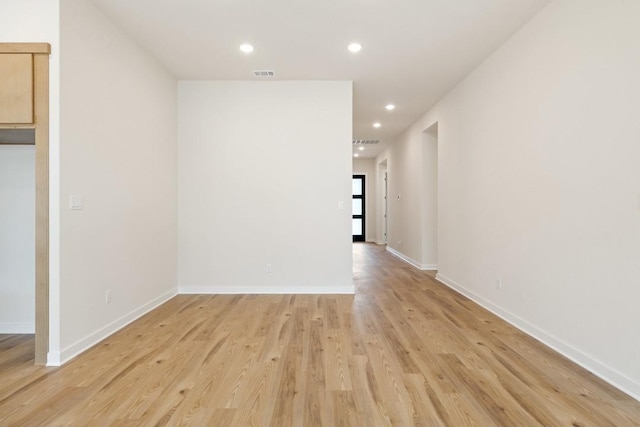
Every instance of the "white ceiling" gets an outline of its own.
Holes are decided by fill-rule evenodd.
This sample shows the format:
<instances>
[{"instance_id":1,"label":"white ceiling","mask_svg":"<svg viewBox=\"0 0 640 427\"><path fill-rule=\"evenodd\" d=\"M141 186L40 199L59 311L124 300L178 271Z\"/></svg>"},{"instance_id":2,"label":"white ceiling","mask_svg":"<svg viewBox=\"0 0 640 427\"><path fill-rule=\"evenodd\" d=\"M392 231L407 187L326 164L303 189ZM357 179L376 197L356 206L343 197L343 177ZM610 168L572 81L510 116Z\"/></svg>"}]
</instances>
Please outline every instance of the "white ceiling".
<instances>
[{"instance_id":1,"label":"white ceiling","mask_svg":"<svg viewBox=\"0 0 640 427\"><path fill-rule=\"evenodd\" d=\"M379 146L367 146L361 157L374 157L551 0L198 0L92 0L108 15L173 73L179 79L226 80L255 80L252 69L274 69L278 80L352 80L354 84L353 139L381 139ZM358 55L348 52L346 48L351 41L359 41L364 47ZM253 44L256 50L248 56L237 49L244 41ZM397 108L389 113L383 107L391 101ZM376 120L383 124L378 130L371 126Z\"/></svg>"}]
</instances>

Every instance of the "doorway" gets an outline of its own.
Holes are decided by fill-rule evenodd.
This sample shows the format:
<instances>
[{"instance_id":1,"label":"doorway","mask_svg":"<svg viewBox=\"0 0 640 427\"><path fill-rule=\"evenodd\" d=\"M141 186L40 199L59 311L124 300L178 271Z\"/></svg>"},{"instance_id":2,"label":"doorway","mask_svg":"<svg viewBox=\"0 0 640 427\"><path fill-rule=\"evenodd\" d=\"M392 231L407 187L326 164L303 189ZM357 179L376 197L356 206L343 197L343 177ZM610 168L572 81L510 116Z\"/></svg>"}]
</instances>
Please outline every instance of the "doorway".
<instances>
[{"instance_id":1,"label":"doorway","mask_svg":"<svg viewBox=\"0 0 640 427\"><path fill-rule=\"evenodd\" d=\"M377 179L376 192L378 199L376 206L377 217L376 238L376 243L380 245L387 245L388 223L388 206L387 202L388 184L387 159L377 164Z\"/></svg>"},{"instance_id":2,"label":"doorway","mask_svg":"<svg viewBox=\"0 0 640 427\"><path fill-rule=\"evenodd\" d=\"M387 231L388 223L387 219L388 211L388 174L385 170L384 175L384 187L383 192L384 196L383 203L384 203L383 210L383 243L386 244L388 243L387 236Z\"/></svg>"},{"instance_id":3,"label":"doorway","mask_svg":"<svg viewBox=\"0 0 640 427\"><path fill-rule=\"evenodd\" d=\"M49 346L49 57L51 50L49 43L0 43L0 59L3 63L2 94L2 110L3 114L0 118L0 129L2 133L0 144L15 145L33 145L35 161L35 225L35 255L33 260L35 288L35 364L46 365Z\"/></svg>"},{"instance_id":4,"label":"doorway","mask_svg":"<svg viewBox=\"0 0 640 427\"><path fill-rule=\"evenodd\" d=\"M420 185L422 194L421 198L422 202L422 235L421 237L422 245L421 269L425 270L438 270L438 123L436 122L424 131L422 135L422 156L421 181Z\"/></svg>"},{"instance_id":5,"label":"doorway","mask_svg":"<svg viewBox=\"0 0 640 427\"><path fill-rule=\"evenodd\" d=\"M366 218L365 205L365 175L353 175L352 180L352 234L353 242L361 242L365 241L365 222Z\"/></svg>"}]
</instances>

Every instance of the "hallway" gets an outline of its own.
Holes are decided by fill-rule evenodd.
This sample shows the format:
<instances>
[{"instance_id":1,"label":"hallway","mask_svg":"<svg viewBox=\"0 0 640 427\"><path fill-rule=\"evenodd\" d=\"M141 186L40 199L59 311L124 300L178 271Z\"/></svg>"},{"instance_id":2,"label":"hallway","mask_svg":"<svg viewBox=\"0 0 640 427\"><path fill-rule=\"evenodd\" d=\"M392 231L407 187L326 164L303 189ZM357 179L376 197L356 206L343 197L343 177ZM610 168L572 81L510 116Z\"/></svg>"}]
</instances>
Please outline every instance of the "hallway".
<instances>
[{"instance_id":1,"label":"hallway","mask_svg":"<svg viewBox=\"0 0 640 427\"><path fill-rule=\"evenodd\" d=\"M387 253L383 246L360 243L353 245L356 295L179 295L60 368L32 367L28 339L0 337L0 425L204 425L227 426L268 425L276 426L347 425L355 426L410 425L487 426L499 425L640 426L640 404L433 279L433 273L419 271Z\"/></svg>"}]
</instances>

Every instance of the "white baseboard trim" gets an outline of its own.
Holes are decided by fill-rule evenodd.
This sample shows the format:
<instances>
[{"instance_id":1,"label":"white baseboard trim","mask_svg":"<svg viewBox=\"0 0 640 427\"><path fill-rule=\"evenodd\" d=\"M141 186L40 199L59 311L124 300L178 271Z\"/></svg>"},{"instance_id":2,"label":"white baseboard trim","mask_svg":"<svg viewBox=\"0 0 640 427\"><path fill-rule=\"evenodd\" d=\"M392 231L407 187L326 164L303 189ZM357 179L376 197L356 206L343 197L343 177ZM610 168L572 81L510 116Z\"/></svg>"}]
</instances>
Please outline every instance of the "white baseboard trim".
<instances>
[{"instance_id":1,"label":"white baseboard trim","mask_svg":"<svg viewBox=\"0 0 640 427\"><path fill-rule=\"evenodd\" d=\"M453 290L469 298L481 306L504 320L523 332L531 336L594 374L615 387L640 401L640 383L595 359L569 344L523 319L503 309L452 280L438 273L436 279Z\"/></svg>"},{"instance_id":2,"label":"white baseboard trim","mask_svg":"<svg viewBox=\"0 0 640 427\"><path fill-rule=\"evenodd\" d=\"M386 245L386 242L381 240L375 240L375 243L378 245Z\"/></svg>"},{"instance_id":3,"label":"white baseboard trim","mask_svg":"<svg viewBox=\"0 0 640 427\"><path fill-rule=\"evenodd\" d=\"M395 256L399 258L420 270L427 271L434 271L438 269L438 266L435 264L422 264L417 261L398 251L394 249L387 245L386 250Z\"/></svg>"},{"instance_id":4,"label":"white baseboard trim","mask_svg":"<svg viewBox=\"0 0 640 427\"><path fill-rule=\"evenodd\" d=\"M171 299L177 294L175 288L163 294L149 302L127 314L114 321L84 338L76 342L59 352L48 352L47 366L60 366L88 349L137 319Z\"/></svg>"},{"instance_id":5,"label":"white baseboard trim","mask_svg":"<svg viewBox=\"0 0 640 427\"><path fill-rule=\"evenodd\" d=\"M35 323L0 323L0 334L35 334Z\"/></svg>"},{"instance_id":6,"label":"white baseboard trim","mask_svg":"<svg viewBox=\"0 0 640 427\"><path fill-rule=\"evenodd\" d=\"M277 287L268 287L234 286L189 286L179 287L178 294L355 294L355 289L354 285L331 287L291 287L287 286Z\"/></svg>"}]
</instances>

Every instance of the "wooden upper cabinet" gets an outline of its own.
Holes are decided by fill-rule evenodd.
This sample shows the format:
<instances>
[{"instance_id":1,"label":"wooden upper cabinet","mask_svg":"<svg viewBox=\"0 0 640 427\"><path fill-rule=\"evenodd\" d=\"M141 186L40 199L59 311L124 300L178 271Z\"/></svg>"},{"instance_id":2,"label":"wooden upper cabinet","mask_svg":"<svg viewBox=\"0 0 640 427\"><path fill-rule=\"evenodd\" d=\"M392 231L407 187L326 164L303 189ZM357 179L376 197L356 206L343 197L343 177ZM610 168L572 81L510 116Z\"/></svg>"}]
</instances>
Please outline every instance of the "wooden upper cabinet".
<instances>
[{"instance_id":1,"label":"wooden upper cabinet","mask_svg":"<svg viewBox=\"0 0 640 427\"><path fill-rule=\"evenodd\" d=\"M33 105L34 105L33 76L33 55L29 53L0 53L0 123L9 124L28 124L34 122Z\"/></svg>"}]
</instances>

